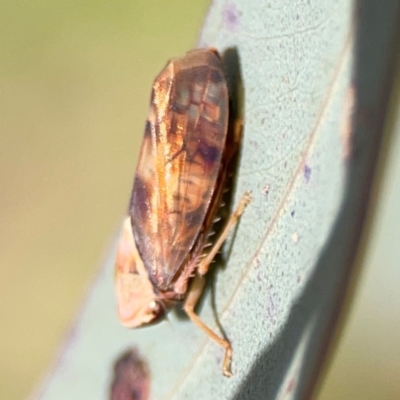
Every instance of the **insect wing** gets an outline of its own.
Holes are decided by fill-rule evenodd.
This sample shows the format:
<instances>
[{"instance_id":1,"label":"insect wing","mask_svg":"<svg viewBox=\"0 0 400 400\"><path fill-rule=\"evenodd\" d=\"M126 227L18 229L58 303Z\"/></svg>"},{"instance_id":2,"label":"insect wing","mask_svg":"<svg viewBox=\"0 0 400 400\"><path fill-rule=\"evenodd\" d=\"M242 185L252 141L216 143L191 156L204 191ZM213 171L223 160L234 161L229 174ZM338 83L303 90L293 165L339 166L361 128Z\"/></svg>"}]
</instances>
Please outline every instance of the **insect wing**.
<instances>
[{"instance_id":1,"label":"insect wing","mask_svg":"<svg viewBox=\"0 0 400 400\"><path fill-rule=\"evenodd\" d=\"M171 281L190 251L199 233L213 194L225 145L228 120L228 94L220 58L211 50L193 50L180 59L171 60L154 81L149 113L134 183L130 205L133 232L138 251L153 283L160 289L166 288Z\"/></svg>"}]
</instances>

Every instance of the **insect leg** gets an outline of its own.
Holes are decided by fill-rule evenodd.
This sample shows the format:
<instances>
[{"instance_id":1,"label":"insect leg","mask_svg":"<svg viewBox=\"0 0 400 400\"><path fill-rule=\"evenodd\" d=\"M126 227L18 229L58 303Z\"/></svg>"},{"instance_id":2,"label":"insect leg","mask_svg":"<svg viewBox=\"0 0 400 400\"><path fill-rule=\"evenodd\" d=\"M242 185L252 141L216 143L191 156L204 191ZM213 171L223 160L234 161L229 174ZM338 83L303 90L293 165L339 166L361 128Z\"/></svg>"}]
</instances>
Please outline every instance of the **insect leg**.
<instances>
[{"instance_id":1,"label":"insect leg","mask_svg":"<svg viewBox=\"0 0 400 400\"><path fill-rule=\"evenodd\" d=\"M191 320L196 326L202 330L212 339L225 349L225 355L223 363L223 374L228 377L232 376L230 368L231 361L232 355L232 349L230 344L227 340L222 338L219 336L201 320L199 316L195 313L194 309L203 291L205 283L205 278L200 275L196 275L191 285L186 298L183 308Z\"/></svg>"},{"instance_id":2,"label":"insect leg","mask_svg":"<svg viewBox=\"0 0 400 400\"><path fill-rule=\"evenodd\" d=\"M242 215L246 207L252 200L251 196L251 192L246 192L241 199L237 207L231 215L226 225L223 230L218 239L215 243L213 247L204 259L200 262L198 269L199 274L202 275L206 274L212 261L216 255L229 234L231 230L237 222L238 218Z\"/></svg>"}]
</instances>

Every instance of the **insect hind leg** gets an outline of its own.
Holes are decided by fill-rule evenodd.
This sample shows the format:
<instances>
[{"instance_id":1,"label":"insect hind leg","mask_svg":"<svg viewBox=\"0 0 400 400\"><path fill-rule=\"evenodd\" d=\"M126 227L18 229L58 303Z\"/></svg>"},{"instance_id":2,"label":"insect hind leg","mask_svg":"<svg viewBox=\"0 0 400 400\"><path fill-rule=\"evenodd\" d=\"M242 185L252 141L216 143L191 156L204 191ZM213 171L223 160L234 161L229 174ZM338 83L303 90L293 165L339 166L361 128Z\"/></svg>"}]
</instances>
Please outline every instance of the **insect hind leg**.
<instances>
[{"instance_id":1,"label":"insect hind leg","mask_svg":"<svg viewBox=\"0 0 400 400\"><path fill-rule=\"evenodd\" d=\"M192 282L187 295L183 308L186 313L194 324L202 330L212 339L225 349L225 355L223 363L223 374L228 377L232 376L230 367L232 356L232 348L229 341L217 335L212 329L208 327L194 311L196 305L203 292L205 281L204 275L206 274L213 259L226 239L229 233L236 223L238 219L243 213L246 207L252 200L250 192L246 192L241 199L238 205L230 217L218 239L211 250L198 266L197 273Z\"/></svg>"},{"instance_id":2,"label":"insect hind leg","mask_svg":"<svg viewBox=\"0 0 400 400\"><path fill-rule=\"evenodd\" d=\"M198 268L198 272L200 275L204 275L207 273L211 263L220 249L224 242L228 236L231 230L235 225L240 217L243 213L247 205L252 201L251 192L247 191L249 192L245 192L236 208L229 218L226 224L219 237L210 251L207 255L201 262Z\"/></svg>"},{"instance_id":3,"label":"insect hind leg","mask_svg":"<svg viewBox=\"0 0 400 400\"><path fill-rule=\"evenodd\" d=\"M232 349L230 344L228 340L222 338L215 333L212 329L207 326L195 312L194 309L198 301L202 294L204 288L205 282L205 278L200 275L196 275L192 283L187 295L183 308L186 313L192 322L212 339L225 349L225 355L223 363L223 374L228 377L231 377L232 375L230 368L231 361L232 355Z\"/></svg>"}]
</instances>

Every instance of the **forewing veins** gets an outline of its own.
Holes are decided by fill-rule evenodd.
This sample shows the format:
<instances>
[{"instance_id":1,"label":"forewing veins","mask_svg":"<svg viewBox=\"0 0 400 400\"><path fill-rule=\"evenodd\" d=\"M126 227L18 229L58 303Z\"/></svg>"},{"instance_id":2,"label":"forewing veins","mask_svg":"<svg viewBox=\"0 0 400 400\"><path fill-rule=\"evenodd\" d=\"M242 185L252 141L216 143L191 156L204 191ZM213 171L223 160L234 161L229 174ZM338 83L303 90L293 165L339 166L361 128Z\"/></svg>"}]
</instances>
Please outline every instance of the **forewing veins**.
<instances>
[{"instance_id":1,"label":"forewing veins","mask_svg":"<svg viewBox=\"0 0 400 400\"><path fill-rule=\"evenodd\" d=\"M134 237L137 247L150 278L159 289L166 288L169 284L192 248L201 228L214 191L225 143L228 119L228 94L220 58L211 50L196 50L186 54L183 58L170 61L154 82L149 113L134 183L130 205L130 213Z\"/></svg>"}]
</instances>

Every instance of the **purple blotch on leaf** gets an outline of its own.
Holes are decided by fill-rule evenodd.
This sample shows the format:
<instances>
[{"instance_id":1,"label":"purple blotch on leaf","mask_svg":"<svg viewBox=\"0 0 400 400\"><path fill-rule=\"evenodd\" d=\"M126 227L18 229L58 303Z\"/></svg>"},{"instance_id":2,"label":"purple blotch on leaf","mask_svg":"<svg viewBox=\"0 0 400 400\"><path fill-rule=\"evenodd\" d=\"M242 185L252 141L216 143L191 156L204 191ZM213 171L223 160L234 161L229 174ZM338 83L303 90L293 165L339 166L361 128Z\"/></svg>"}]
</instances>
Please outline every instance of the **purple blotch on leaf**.
<instances>
[{"instance_id":1,"label":"purple blotch on leaf","mask_svg":"<svg viewBox=\"0 0 400 400\"><path fill-rule=\"evenodd\" d=\"M307 183L308 183L311 177L311 168L306 164L304 167L304 175L306 182Z\"/></svg>"},{"instance_id":2,"label":"purple blotch on leaf","mask_svg":"<svg viewBox=\"0 0 400 400\"><path fill-rule=\"evenodd\" d=\"M149 369L146 362L139 354L137 350L134 348L123 353L116 361L114 365L114 375L110 390L110 400L148 400L150 393L150 376Z\"/></svg>"},{"instance_id":3,"label":"purple blotch on leaf","mask_svg":"<svg viewBox=\"0 0 400 400\"><path fill-rule=\"evenodd\" d=\"M235 31L239 28L241 15L241 12L237 9L235 4L230 2L227 2L224 7L222 14L222 20L225 27L227 29L231 31Z\"/></svg>"}]
</instances>

